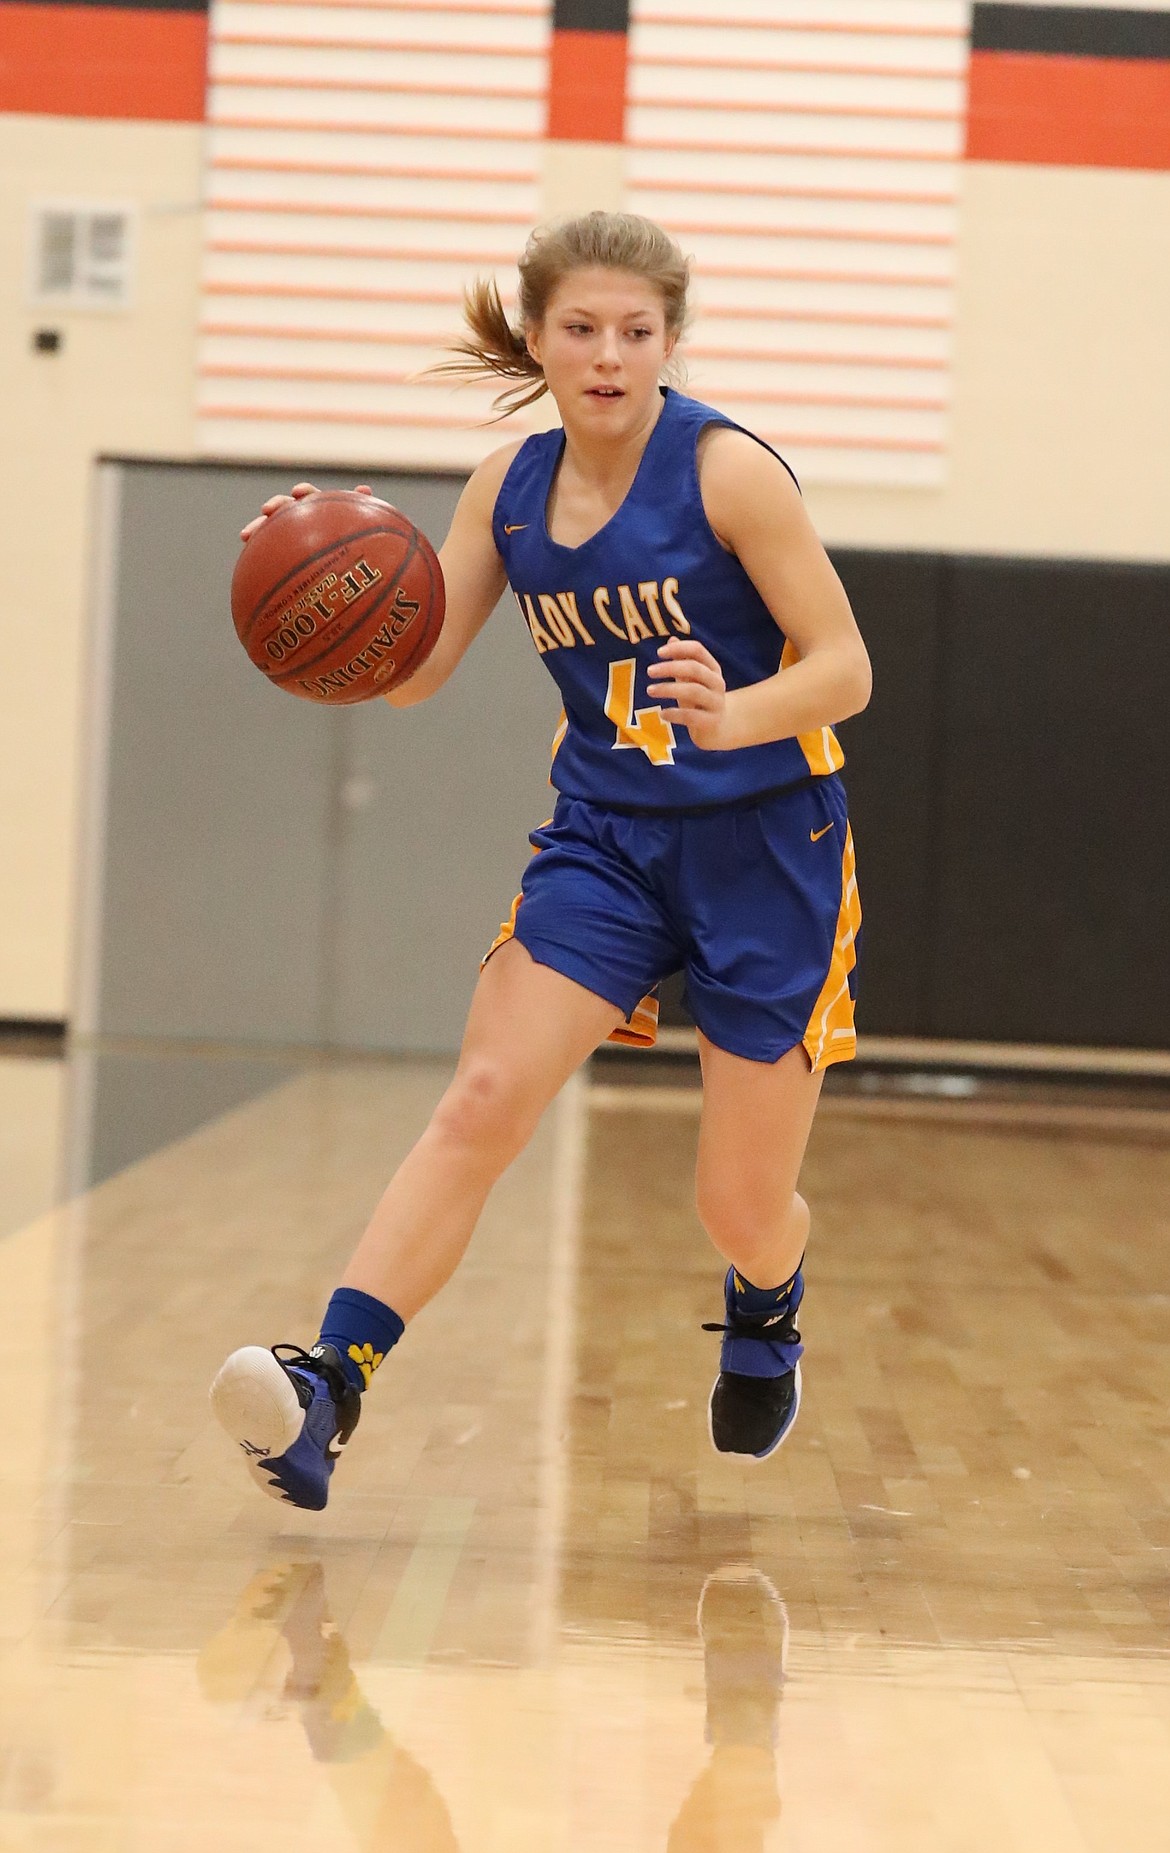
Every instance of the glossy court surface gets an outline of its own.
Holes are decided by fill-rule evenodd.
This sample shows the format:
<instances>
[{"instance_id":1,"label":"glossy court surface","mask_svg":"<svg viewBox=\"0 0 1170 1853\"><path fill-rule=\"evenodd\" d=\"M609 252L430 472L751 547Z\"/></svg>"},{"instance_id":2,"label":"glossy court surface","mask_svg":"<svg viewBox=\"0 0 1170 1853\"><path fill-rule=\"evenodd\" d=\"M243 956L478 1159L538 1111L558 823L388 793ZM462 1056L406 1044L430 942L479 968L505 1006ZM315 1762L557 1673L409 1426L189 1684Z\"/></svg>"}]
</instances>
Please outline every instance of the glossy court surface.
<instances>
[{"instance_id":1,"label":"glossy court surface","mask_svg":"<svg viewBox=\"0 0 1170 1853\"><path fill-rule=\"evenodd\" d=\"M805 1404L790 1443L761 1468L716 1459L705 1435L721 1274L690 1207L696 1099L687 1089L575 1083L496 1191L465 1266L379 1374L325 1516L288 1511L258 1495L208 1416L206 1382L238 1342L309 1341L316 1312L387 1173L425 1121L447 1069L372 1063L308 1069L20 1228L8 1204L0 1250L7 1396L0 1548L0 1846L22 1853L237 1853L291 1845L370 1853L1107 1853L1163 1853L1170 1800L1170 1154L1158 1115L1068 1116L826 1100L804 1172L815 1221L807 1275ZM22 1171L20 1215L36 1197L32 1160Z\"/></svg>"}]
</instances>

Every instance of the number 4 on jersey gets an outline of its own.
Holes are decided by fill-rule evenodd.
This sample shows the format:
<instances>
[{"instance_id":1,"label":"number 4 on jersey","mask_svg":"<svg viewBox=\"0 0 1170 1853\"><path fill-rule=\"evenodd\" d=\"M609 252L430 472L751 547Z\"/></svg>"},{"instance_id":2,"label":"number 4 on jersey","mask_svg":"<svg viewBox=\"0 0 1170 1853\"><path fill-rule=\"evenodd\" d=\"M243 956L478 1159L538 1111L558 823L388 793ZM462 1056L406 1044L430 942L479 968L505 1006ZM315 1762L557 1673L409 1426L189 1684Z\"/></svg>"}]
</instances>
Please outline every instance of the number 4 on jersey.
<instances>
[{"instance_id":1,"label":"number 4 on jersey","mask_svg":"<svg viewBox=\"0 0 1170 1853\"><path fill-rule=\"evenodd\" d=\"M615 749L637 748L643 751L654 765L673 764L676 740L673 726L666 720L660 706L641 708L634 712L637 659L624 659L610 664L605 713L616 729Z\"/></svg>"}]
</instances>

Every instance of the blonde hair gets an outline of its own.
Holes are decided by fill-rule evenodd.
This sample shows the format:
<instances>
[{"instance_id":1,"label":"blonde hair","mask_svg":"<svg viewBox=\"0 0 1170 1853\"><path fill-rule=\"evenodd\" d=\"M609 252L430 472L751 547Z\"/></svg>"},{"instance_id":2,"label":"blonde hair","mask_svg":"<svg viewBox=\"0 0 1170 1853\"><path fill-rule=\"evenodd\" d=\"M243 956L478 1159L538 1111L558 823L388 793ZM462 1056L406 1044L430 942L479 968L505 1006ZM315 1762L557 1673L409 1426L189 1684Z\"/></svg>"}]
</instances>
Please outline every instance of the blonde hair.
<instances>
[{"instance_id":1,"label":"blonde hair","mask_svg":"<svg viewBox=\"0 0 1170 1853\"><path fill-rule=\"evenodd\" d=\"M548 391L541 365L527 350L526 330L541 325L553 293L566 276L579 269L596 267L627 271L656 285L663 299L666 337L679 337L686 325L690 264L677 244L659 225L636 214L598 211L533 231L519 261L518 323L510 325L495 280L479 278L463 294L467 334L449 345L457 358L427 370L473 380L487 373L515 382L494 399L498 419L535 402Z\"/></svg>"}]
</instances>

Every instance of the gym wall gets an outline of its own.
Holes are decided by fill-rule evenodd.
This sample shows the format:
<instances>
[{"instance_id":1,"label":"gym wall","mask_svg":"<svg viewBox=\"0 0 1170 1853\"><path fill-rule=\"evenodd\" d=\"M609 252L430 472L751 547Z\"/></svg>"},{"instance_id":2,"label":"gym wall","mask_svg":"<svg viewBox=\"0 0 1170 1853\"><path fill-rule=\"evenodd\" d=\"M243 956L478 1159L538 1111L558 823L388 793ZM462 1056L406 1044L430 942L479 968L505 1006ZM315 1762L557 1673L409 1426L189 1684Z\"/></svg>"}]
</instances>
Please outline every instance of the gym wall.
<instances>
[{"instance_id":1,"label":"gym wall","mask_svg":"<svg viewBox=\"0 0 1170 1853\"><path fill-rule=\"evenodd\" d=\"M455 678L434 700L390 717L378 702L335 710L291 701L249 668L222 611L217 560L244 518L282 479L268 466L108 462L100 467L101 560L89 764L81 971L72 1020L83 1035L447 1053L457 1047L480 960L519 883L529 830L549 814L548 750L558 699L509 595ZM864 914L859 1021L863 1034L1160 1049L1170 1020L1170 969L1152 923L1170 913L1170 864L1157 829L1136 829L1138 808L1165 787L1164 715L1170 707L1170 654L1160 647L1170 615L1170 567L832 549L853 603L867 614L877 693L869 710L842 726ZM457 474L385 473L373 485L438 535L445 529L462 480Z\"/></svg>"},{"instance_id":2,"label":"gym wall","mask_svg":"<svg viewBox=\"0 0 1170 1853\"><path fill-rule=\"evenodd\" d=\"M213 84L203 128L204 14L185 8L0 3L0 245L5 257L1 559L11 585L30 586L29 553L37 560L35 622L53 636L52 667L5 679L0 706L0 1016L68 1015L91 466L96 453L319 460L403 467L466 467L493 437L466 431L484 395L447 398L405 379L455 317L459 280L479 268L507 271L527 225L546 211L622 203L658 213L699 257L700 309L689 383L770 432L796 457L819 529L836 548L1168 561L1170 247L1158 228L1170 223L1170 14L1158 8L977 6L974 17L950 0L839 0L802 38L797 7L742 0L716 23L699 0L625 9L620 0L505 1L488 14L447 6L352 9L225 0L214 15ZM45 200L130 201L139 209L133 300L122 312L33 305L27 287L30 206ZM16 661L27 653L30 592L5 608ZM59 352L33 351L42 327L64 334ZM371 41L415 47L385 58Z\"/></svg>"},{"instance_id":3,"label":"gym wall","mask_svg":"<svg viewBox=\"0 0 1170 1853\"><path fill-rule=\"evenodd\" d=\"M206 58L206 8L21 4L0 0L0 385L4 438L0 451L0 571L16 592L4 601L0 624L14 669L0 681L0 1017L56 1019L69 1014L69 967L76 889L76 813L88 610L88 527L93 460L104 447L187 453L194 443L194 368ZM117 203L134 209L135 257L126 309L81 308L33 298L33 209L48 204ZM59 336L57 351L35 348L37 332Z\"/></svg>"},{"instance_id":4,"label":"gym wall","mask_svg":"<svg viewBox=\"0 0 1170 1853\"><path fill-rule=\"evenodd\" d=\"M82 865L82 955L72 1021L83 1035L442 1052L456 1047L479 962L510 908L528 852L526 834L549 815L548 764L560 704L509 594L458 676L431 701L393 715L379 702L338 709L293 700L248 665L230 622L222 622L219 561L251 509L279 488L282 476L262 466L108 463L99 468L102 560L88 757L91 818ZM463 479L419 473L373 476L374 491L413 509L426 530L445 532ZM329 471L321 486L341 486L345 479ZM173 674L158 677L160 656Z\"/></svg>"}]
</instances>

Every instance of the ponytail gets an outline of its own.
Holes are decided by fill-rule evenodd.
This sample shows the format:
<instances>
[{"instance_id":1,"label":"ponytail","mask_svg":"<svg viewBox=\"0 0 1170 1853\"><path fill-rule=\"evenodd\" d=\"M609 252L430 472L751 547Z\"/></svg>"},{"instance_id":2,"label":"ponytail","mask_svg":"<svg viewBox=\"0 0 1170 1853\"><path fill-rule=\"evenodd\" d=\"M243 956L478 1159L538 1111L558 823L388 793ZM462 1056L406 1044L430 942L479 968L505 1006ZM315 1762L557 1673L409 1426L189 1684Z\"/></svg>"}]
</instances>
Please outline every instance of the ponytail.
<instances>
[{"instance_id":1,"label":"ponytail","mask_svg":"<svg viewBox=\"0 0 1170 1853\"><path fill-rule=\"evenodd\" d=\"M497 412L495 422L538 400L549 391L539 362L530 354L523 329L515 329L509 324L495 280L479 278L464 291L463 308L467 334L449 344L455 359L435 365L426 371L471 380L486 372L517 383L497 396L494 402Z\"/></svg>"}]
</instances>

